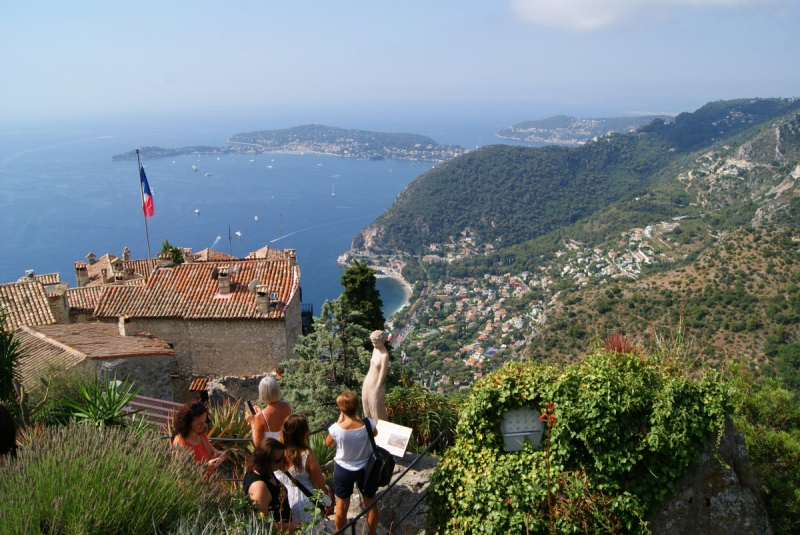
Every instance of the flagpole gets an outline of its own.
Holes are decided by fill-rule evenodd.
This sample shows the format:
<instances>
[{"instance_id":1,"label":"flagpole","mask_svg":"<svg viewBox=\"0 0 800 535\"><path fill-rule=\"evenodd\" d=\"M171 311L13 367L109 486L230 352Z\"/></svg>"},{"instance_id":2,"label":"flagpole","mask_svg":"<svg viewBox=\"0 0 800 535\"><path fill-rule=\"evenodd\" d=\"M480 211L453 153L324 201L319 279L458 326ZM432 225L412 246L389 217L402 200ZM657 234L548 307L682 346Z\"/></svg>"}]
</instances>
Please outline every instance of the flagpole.
<instances>
[{"instance_id":1,"label":"flagpole","mask_svg":"<svg viewBox=\"0 0 800 535\"><path fill-rule=\"evenodd\" d=\"M229 255L233 257L232 252L231 233L231 228L229 223L228 227L229 241Z\"/></svg>"},{"instance_id":2,"label":"flagpole","mask_svg":"<svg viewBox=\"0 0 800 535\"><path fill-rule=\"evenodd\" d=\"M149 236L147 224L147 216L144 210L144 193L142 180L141 175L141 163L140 158L139 149L136 149L138 168L139 166L140 184L140 190L142 202L142 211L143 215L146 238L148 256L148 260L150 260L151 256L149 240Z\"/></svg>"}]
</instances>

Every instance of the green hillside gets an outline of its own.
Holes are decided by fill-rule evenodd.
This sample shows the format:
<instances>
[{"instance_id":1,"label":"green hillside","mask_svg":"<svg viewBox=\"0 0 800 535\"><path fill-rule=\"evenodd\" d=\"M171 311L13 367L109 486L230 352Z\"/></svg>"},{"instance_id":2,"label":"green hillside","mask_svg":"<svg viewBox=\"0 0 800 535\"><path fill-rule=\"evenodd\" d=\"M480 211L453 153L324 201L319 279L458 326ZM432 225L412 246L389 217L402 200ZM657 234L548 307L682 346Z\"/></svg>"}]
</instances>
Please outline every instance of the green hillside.
<instances>
[{"instance_id":1,"label":"green hillside","mask_svg":"<svg viewBox=\"0 0 800 535\"><path fill-rule=\"evenodd\" d=\"M800 102L786 99L743 100L710 103L692 113L680 114L671 124L658 120L632 134L613 134L579 147L548 147L536 148L489 146L454 159L422 175L409 184L390 208L354 239L353 248L374 251L399 250L418 253L431 243L442 243L467 228L482 242L504 248L540 237L583 219L623 199L644 194L675 173L662 173L669 165L677 165L694 152L731 138L767 121L800 107ZM679 194L671 203L678 205L688 203L688 197Z\"/></svg>"}]
</instances>

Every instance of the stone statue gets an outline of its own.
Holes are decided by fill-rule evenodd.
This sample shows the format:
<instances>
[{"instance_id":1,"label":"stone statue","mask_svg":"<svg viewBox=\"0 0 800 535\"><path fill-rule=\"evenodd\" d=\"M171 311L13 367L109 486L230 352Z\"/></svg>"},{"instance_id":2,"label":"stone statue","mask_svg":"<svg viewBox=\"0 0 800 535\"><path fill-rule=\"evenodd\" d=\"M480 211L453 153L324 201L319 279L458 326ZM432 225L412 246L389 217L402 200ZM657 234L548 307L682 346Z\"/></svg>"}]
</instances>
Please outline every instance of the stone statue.
<instances>
[{"instance_id":1,"label":"stone statue","mask_svg":"<svg viewBox=\"0 0 800 535\"><path fill-rule=\"evenodd\" d=\"M383 331L378 330L371 332L370 339L374 347L370 363L370 367L363 384L362 391L362 399L364 416L376 420L388 420L385 402L384 382L388 371L389 357L385 344L385 335Z\"/></svg>"}]
</instances>

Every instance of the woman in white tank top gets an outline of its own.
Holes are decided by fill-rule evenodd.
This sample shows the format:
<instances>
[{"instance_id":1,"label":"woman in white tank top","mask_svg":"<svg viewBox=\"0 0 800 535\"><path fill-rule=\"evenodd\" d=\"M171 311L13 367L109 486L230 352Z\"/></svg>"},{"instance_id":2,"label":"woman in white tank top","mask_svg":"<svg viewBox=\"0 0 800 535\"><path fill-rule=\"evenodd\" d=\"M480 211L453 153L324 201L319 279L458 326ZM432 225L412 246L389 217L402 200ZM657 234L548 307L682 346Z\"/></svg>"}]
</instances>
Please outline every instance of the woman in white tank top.
<instances>
[{"instance_id":1,"label":"woman in white tank top","mask_svg":"<svg viewBox=\"0 0 800 535\"><path fill-rule=\"evenodd\" d=\"M266 438L279 439L280 431L284 420L293 413L290 405L282 400L282 391L276 379L270 376L265 376L259 384L259 400L266 403L266 408L259 410L254 416L245 411L245 418L250 423L254 444L257 445Z\"/></svg>"}]
</instances>

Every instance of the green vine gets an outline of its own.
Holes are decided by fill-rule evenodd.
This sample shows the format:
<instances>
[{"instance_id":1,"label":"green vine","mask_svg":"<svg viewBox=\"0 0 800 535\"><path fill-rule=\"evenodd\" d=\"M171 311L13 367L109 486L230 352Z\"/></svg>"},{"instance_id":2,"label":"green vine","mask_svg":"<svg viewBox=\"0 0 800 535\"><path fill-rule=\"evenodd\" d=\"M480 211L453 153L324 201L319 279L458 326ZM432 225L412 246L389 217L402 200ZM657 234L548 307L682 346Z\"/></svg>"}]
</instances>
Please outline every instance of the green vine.
<instances>
[{"instance_id":1,"label":"green vine","mask_svg":"<svg viewBox=\"0 0 800 535\"><path fill-rule=\"evenodd\" d=\"M715 371L697 379L687 378L673 362L667 365L661 357L623 353L599 347L579 364L565 367L552 364L509 364L478 384L460 412L456 441L432 477L429 501L433 526L437 533L647 533L647 515L674 490L674 485L709 443L709 434L721 428L728 410L727 390ZM505 411L525 406L541 410L548 429L541 449L535 450L527 443L521 452L504 452L500 424Z\"/></svg>"}]
</instances>

